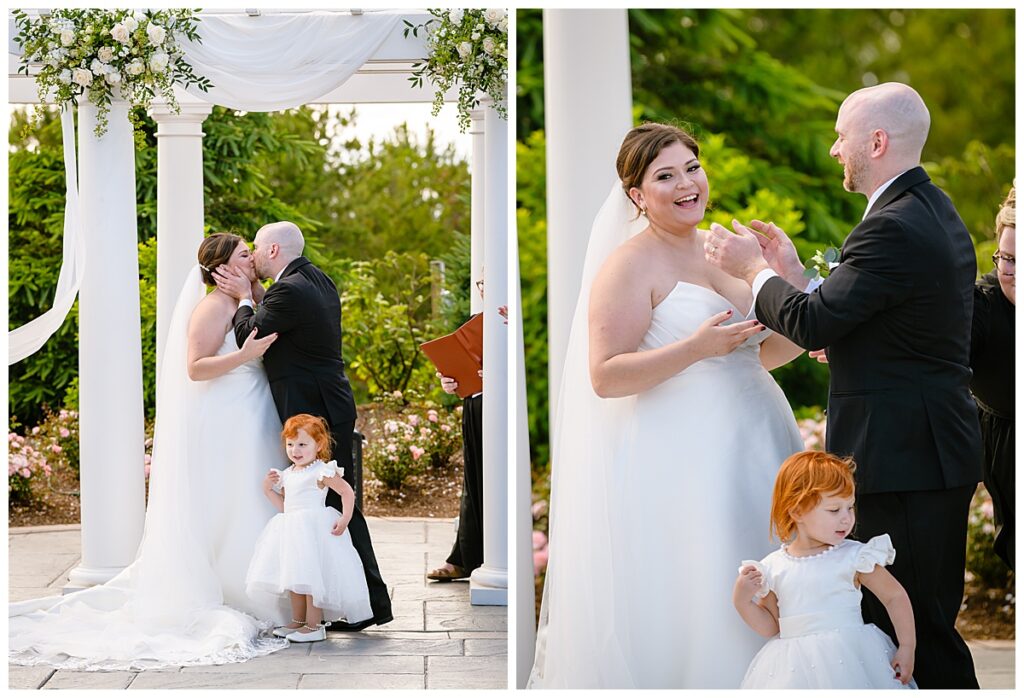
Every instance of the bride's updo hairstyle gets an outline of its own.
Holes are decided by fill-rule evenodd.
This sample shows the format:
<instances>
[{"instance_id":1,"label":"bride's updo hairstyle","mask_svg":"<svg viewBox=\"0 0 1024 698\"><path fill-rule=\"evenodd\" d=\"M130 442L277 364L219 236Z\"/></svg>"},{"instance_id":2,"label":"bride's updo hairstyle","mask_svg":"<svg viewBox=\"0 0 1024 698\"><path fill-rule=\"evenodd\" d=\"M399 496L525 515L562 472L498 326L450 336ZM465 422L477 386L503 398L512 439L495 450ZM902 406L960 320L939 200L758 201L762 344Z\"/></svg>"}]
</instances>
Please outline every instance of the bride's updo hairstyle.
<instances>
[{"instance_id":1,"label":"bride's updo hairstyle","mask_svg":"<svg viewBox=\"0 0 1024 698\"><path fill-rule=\"evenodd\" d=\"M283 426L282 433L282 442L296 438L300 429L304 430L315 442L317 446L317 456L322 460L326 460L330 457L333 442L327 422L323 418L303 413L294 416L288 419Z\"/></svg>"},{"instance_id":2,"label":"bride's updo hairstyle","mask_svg":"<svg viewBox=\"0 0 1024 698\"><path fill-rule=\"evenodd\" d=\"M201 267L201 273L204 284L211 287L217 285L211 273L219 266L228 262L239 244L244 242L243 238L234 234L221 232L212 234L205 238L198 249L198 262Z\"/></svg>"},{"instance_id":3,"label":"bride's updo hairstyle","mask_svg":"<svg viewBox=\"0 0 1024 698\"><path fill-rule=\"evenodd\" d=\"M616 161L616 169L624 191L640 214L639 208L628 194L633 187L640 188L644 174L649 166L665 148L675 143L679 143L690 149L699 158L699 144L689 133L678 127L666 124L646 123L629 131L622 142Z\"/></svg>"},{"instance_id":4,"label":"bride's updo hairstyle","mask_svg":"<svg viewBox=\"0 0 1024 698\"><path fill-rule=\"evenodd\" d=\"M853 497L855 489L853 474L856 466L851 458L841 458L826 452L818 451L801 451L785 459L777 475L773 490L771 512L771 530L781 542L789 542L796 532L796 524L791 515L802 515L816 506L824 496Z\"/></svg>"}]
</instances>

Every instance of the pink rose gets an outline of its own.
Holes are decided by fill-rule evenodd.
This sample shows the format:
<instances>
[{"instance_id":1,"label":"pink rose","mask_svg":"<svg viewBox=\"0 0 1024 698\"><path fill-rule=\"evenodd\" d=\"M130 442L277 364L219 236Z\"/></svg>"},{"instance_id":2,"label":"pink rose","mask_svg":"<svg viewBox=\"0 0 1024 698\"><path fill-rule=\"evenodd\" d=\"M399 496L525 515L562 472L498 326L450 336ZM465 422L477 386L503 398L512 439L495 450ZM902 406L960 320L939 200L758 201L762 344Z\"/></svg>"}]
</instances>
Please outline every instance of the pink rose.
<instances>
[{"instance_id":1,"label":"pink rose","mask_svg":"<svg viewBox=\"0 0 1024 698\"><path fill-rule=\"evenodd\" d=\"M409 448L412 455L414 461L418 461L424 454L425 450L416 446L410 446Z\"/></svg>"},{"instance_id":2,"label":"pink rose","mask_svg":"<svg viewBox=\"0 0 1024 698\"><path fill-rule=\"evenodd\" d=\"M547 537L545 533L541 531L534 530L532 533L532 546L534 551L547 547Z\"/></svg>"},{"instance_id":3,"label":"pink rose","mask_svg":"<svg viewBox=\"0 0 1024 698\"><path fill-rule=\"evenodd\" d=\"M440 427L441 430L445 432L449 432L451 431L451 427L450 426L446 424L442 424Z\"/></svg>"},{"instance_id":4,"label":"pink rose","mask_svg":"<svg viewBox=\"0 0 1024 698\"><path fill-rule=\"evenodd\" d=\"M31 472L28 467L21 469L20 473L22 477L27 478L31 476Z\"/></svg>"},{"instance_id":5,"label":"pink rose","mask_svg":"<svg viewBox=\"0 0 1024 698\"><path fill-rule=\"evenodd\" d=\"M438 414L436 410L429 410L427 413L428 420L434 423L438 423Z\"/></svg>"},{"instance_id":6,"label":"pink rose","mask_svg":"<svg viewBox=\"0 0 1024 698\"><path fill-rule=\"evenodd\" d=\"M62 447L56 444L52 444L54 445L51 445L50 449L53 453L58 454L62 452Z\"/></svg>"},{"instance_id":7,"label":"pink rose","mask_svg":"<svg viewBox=\"0 0 1024 698\"><path fill-rule=\"evenodd\" d=\"M408 421L413 427L418 426L420 420L419 416L415 415L409 415Z\"/></svg>"},{"instance_id":8,"label":"pink rose","mask_svg":"<svg viewBox=\"0 0 1024 698\"><path fill-rule=\"evenodd\" d=\"M539 574L545 570L548 562L548 556L549 554L547 548L540 550L534 551L533 555L533 559L535 575Z\"/></svg>"},{"instance_id":9,"label":"pink rose","mask_svg":"<svg viewBox=\"0 0 1024 698\"><path fill-rule=\"evenodd\" d=\"M63 427L62 426L59 430L59 435L60 433L61 438L66 438L70 436L70 431L67 429Z\"/></svg>"}]
</instances>

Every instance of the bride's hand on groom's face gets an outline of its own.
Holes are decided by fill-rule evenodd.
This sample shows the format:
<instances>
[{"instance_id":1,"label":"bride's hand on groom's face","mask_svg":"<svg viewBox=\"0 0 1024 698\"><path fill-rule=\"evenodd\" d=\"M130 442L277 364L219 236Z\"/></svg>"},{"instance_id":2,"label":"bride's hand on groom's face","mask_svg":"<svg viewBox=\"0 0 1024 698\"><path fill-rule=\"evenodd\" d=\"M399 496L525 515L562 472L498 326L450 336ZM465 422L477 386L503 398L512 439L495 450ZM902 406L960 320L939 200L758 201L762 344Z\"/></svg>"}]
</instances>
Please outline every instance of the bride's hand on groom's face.
<instances>
[{"instance_id":1,"label":"bride's hand on groom's face","mask_svg":"<svg viewBox=\"0 0 1024 698\"><path fill-rule=\"evenodd\" d=\"M212 275L219 289L228 295L238 300L245 298L251 299L252 295L252 283L248 277L228 265L221 265L213 270Z\"/></svg>"}]
</instances>

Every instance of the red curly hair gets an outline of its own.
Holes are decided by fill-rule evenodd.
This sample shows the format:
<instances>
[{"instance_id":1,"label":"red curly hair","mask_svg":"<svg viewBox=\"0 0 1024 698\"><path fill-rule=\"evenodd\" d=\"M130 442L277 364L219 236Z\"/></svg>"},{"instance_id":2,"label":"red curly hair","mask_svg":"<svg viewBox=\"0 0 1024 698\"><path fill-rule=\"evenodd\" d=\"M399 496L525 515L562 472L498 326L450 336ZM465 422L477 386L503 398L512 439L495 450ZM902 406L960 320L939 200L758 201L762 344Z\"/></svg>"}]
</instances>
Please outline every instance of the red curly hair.
<instances>
[{"instance_id":1,"label":"red curly hair","mask_svg":"<svg viewBox=\"0 0 1024 698\"><path fill-rule=\"evenodd\" d=\"M296 438L299 430L304 430L315 442L317 446L317 456L322 460L326 460L330 457L333 443L328 424L323 418L307 414L298 414L288 419L285 423L282 430L282 442L286 444L286 440Z\"/></svg>"},{"instance_id":2,"label":"red curly hair","mask_svg":"<svg viewBox=\"0 0 1024 698\"><path fill-rule=\"evenodd\" d=\"M782 464L777 475L773 490L771 512L771 529L781 542L788 542L796 532L796 525L791 514L800 515L815 507L825 495L835 495L841 497L853 497L855 490L853 474L856 466L851 458L843 458L821 451L802 451L792 455Z\"/></svg>"}]
</instances>

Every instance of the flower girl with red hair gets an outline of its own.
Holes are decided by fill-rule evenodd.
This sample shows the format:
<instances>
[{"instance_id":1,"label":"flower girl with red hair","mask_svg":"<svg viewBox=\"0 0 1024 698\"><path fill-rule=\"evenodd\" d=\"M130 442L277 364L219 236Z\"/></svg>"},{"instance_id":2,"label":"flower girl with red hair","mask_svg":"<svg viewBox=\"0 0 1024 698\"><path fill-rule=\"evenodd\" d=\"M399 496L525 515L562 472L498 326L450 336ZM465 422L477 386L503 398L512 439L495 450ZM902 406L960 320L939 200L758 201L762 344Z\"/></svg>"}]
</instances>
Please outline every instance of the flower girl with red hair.
<instances>
[{"instance_id":1,"label":"flower girl with red hair","mask_svg":"<svg viewBox=\"0 0 1024 698\"><path fill-rule=\"evenodd\" d=\"M906 591L885 568L896 556L887 533L863 543L847 539L855 524L853 462L818 450L795 453L782 464L775 481L771 511L771 528L784 545L759 562L743 560L734 589L733 602L742 619L756 632L771 639L754 658L740 687L747 688L917 688L912 679L916 643L913 612ZM861 613L861 585L866 587L885 604L899 639L899 648L877 626L864 623Z\"/></svg>"},{"instance_id":2,"label":"flower girl with red hair","mask_svg":"<svg viewBox=\"0 0 1024 698\"><path fill-rule=\"evenodd\" d=\"M248 593L267 592L290 595L293 622L275 630L274 634L294 642L315 642L327 638L321 621L343 619L350 623L357 623L373 617L362 564L347 529L354 510L355 494L334 461L323 462L332 450L330 433L324 419L301 413L287 420L281 433L291 466L284 470L271 469L264 479L264 493L280 512L269 521L258 541L245 579ZM328 486L341 496L343 512L324 506Z\"/></svg>"}]
</instances>

